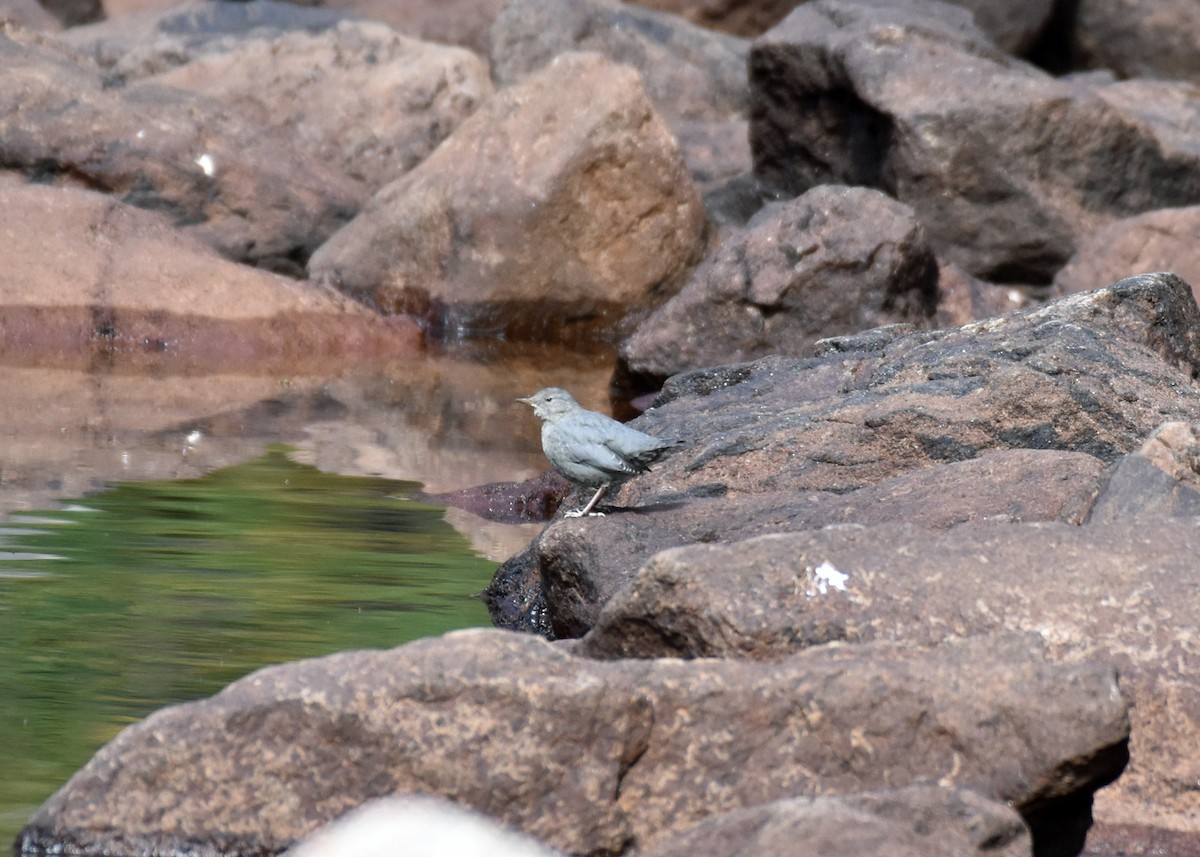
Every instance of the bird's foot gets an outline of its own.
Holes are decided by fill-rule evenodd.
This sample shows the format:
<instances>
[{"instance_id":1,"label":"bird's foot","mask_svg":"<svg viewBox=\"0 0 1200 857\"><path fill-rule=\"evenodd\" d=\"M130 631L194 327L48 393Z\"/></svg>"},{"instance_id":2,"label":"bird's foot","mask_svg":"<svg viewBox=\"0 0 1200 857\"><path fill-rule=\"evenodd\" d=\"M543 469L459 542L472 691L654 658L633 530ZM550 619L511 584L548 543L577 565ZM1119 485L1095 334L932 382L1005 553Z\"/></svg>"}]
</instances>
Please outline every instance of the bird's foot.
<instances>
[{"instance_id":1,"label":"bird's foot","mask_svg":"<svg viewBox=\"0 0 1200 857\"><path fill-rule=\"evenodd\" d=\"M575 510L564 512L564 517L569 518L594 517L605 517L607 513L594 511L588 511L585 509L578 509L580 510Z\"/></svg>"}]
</instances>

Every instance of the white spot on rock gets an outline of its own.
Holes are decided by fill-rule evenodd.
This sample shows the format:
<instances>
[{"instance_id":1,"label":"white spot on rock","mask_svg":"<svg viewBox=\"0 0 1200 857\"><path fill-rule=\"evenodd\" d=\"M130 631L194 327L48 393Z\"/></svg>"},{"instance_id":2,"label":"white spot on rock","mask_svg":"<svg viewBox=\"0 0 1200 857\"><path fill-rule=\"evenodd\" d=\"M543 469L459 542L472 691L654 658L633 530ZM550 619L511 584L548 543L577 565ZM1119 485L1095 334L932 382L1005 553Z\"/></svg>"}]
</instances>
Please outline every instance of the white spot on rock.
<instances>
[{"instance_id":1,"label":"white spot on rock","mask_svg":"<svg viewBox=\"0 0 1200 857\"><path fill-rule=\"evenodd\" d=\"M195 162L207 176L212 177L215 172L215 163L211 155L206 153L198 157Z\"/></svg>"}]
</instances>

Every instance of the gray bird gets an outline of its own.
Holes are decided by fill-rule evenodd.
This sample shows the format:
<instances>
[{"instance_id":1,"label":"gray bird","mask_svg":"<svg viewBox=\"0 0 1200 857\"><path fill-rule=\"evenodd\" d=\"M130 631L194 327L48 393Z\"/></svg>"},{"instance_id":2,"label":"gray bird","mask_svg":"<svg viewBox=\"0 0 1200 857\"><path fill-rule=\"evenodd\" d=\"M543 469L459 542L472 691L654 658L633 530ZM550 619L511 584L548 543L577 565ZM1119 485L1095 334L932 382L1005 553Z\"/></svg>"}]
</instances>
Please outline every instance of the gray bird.
<instances>
[{"instance_id":1,"label":"gray bird","mask_svg":"<svg viewBox=\"0 0 1200 857\"><path fill-rule=\"evenodd\" d=\"M589 514L609 488L643 472L669 448L679 445L681 441L660 439L629 427L605 415L584 409L566 390L550 386L529 397L516 399L532 406L536 416L542 420L541 440L545 456L556 470L574 484L598 489L582 511L565 513L571 518Z\"/></svg>"}]
</instances>

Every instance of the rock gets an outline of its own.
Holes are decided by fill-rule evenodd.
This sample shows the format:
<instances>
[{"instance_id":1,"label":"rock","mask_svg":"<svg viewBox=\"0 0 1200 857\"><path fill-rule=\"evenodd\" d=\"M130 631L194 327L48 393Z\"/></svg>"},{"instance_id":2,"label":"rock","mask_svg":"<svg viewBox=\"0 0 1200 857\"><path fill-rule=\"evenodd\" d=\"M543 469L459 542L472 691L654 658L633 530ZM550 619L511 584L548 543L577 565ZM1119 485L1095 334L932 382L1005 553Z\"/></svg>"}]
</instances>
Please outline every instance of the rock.
<instances>
[{"instance_id":1,"label":"rock","mask_svg":"<svg viewBox=\"0 0 1200 857\"><path fill-rule=\"evenodd\" d=\"M335 235L311 258L310 274L391 313L411 313L426 320L436 336L459 336L490 332L520 338L570 338L614 324L627 308L649 300L654 291L678 276L699 250L704 224L703 208L670 135L645 98L635 72L592 54L565 54L520 84L501 91L471 116L432 155L404 177L382 189L352 222Z\"/></svg>"},{"instance_id":2,"label":"rock","mask_svg":"<svg viewBox=\"0 0 1200 857\"><path fill-rule=\"evenodd\" d=\"M972 276L954 263L940 262L938 277L938 298L935 320L937 327L955 327L1035 305L1040 297L1044 299L1049 291L1059 297L1062 291L1055 289L1043 289L988 283ZM1105 283L1114 282L1117 277L1101 281Z\"/></svg>"},{"instance_id":3,"label":"rock","mask_svg":"<svg viewBox=\"0 0 1200 857\"><path fill-rule=\"evenodd\" d=\"M937 263L912 210L875 190L827 185L812 189L795 200L767 205L741 230L737 230L698 268L681 291L647 318L620 347L625 372L660 382L669 376L689 369L754 359L770 354L810 355L818 339L895 322L928 323L937 299Z\"/></svg>"},{"instance_id":4,"label":"rock","mask_svg":"<svg viewBox=\"0 0 1200 857\"><path fill-rule=\"evenodd\" d=\"M374 189L400 177L432 152L493 91L486 66L478 57L462 49L430 44L403 37L381 24L346 21L319 33L293 32L271 39L245 39L222 51L210 53L150 78L152 82L204 95L234 109L262 127L285 129L295 146Z\"/></svg>"},{"instance_id":5,"label":"rock","mask_svg":"<svg viewBox=\"0 0 1200 857\"><path fill-rule=\"evenodd\" d=\"M1158 428L1137 451L1122 457L1089 514L1089 524L1104 525L1141 516L1156 521L1173 518L1200 517L1200 423L1169 422Z\"/></svg>"},{"instance_id":6,"label":"rock","mask_svg":"<svg viewBox=\"0 0 1200 857\"><path fill-rule=\"evenodd\" d=\"M392 0L327 0L325 5L341 10L345 13L386 23L395 30L426 41L463 46L481 55L487 55L489 29L506 4L506 0L406 0L400 4Z\"/></svg>"},{"instance_id":7,"label":"rock","mask_svg":"<svg viewBox=\"0 0 1200 857\"><path fill-rule=\"evenodd\" d=\"M880 187L915 210L939 256L988 281L1045 284L1072 254L1081 238L1112 220L1157 208L1200 202L1200 146L1193 131L1200 113L1200 92L1178 83L1128 93L1058 80L999 51L972 23L967 11L930 0L816 0L798 7L785 21L755 42L750 53L751 143L756 172L768 184L793 194L830 182Z\"/></svg>"},{"instance_id":8,"label":"rock","mask_svg":"<svg viewBox=\"0 0 1200 857\"><path fill-rule=\"evenodd\" d=\"M60 21L64 27L72 27L101 19L104 15L103 6L101 0L40 0L44 8Z\"/></svg>"},{"instance_id":9,"label":"rock","mask_svg":"<svg viewBox=\"0 0 1200 857\"><path fill-rule=\"evenodd\" d=\"M343 13L330 9L306 7L276 0L255 0L251 2L232 2L225 0L168 0L164 8L148 7L136 15L112 16L106 21L72 29L63 34L64 41L92 58L102 68L107 70L109 84L118 84L184 64L208 52L218 52L250 39L274 39L292 32L301 31L314 35L333 28L346 17Z\"/></svg>"},{"instance_id":10,"label":"rock","mask_svg":"<svg viewBox=\"0 0 1200 857\"><path fill-rule=\"evenodd\" d=\"M553 857L556 853L527 838L497 824L483 815L468 811L448 801L427 797L410 796L378 799L361 806L315 832L289 849L285 857L394 857L398 843L403 843L404 853L410 857Z\"/></svg>"},{"instance_id":11,"label":"rock","mask_svg":"<svg viewBox=\"0 0 1200 857\"><path fill-rule=\"evenodd\" d=\"M1191 284L1200 284L1200 260L1196 259L1195 248L1200 241L1200 205L1180 208L1161 209L1113 222L1084 239L1070 260L1054 277L1054 287L1062 293L1067 294L1088 290L1117 279L1150 271L1173 271Z\"/></svg>"},{"instance_id":12,"label":"rock","mask_svg":"<svg viewBox=\"0 0 1200 857\"><path fill-rule=\"evenodd\" d=\"M182 230L215 247L228 258L289 272L356 210L362 194L355 183L268 130L245 121L211 101L165 87L143 85L116 92L105 90L97 73L50 52L18 44L0 35L4 85L0 89L0 160L33 181L83 185L112 195L117 200L164 213Z\"/></svg>"},{"instance_id":13,"label":"rock","mask_svg":"<svg viewBox=\"0 0 1200 857\"><path fill-rule=\"evenodd\" d=\"M867 853L896 857L959 857L976 854L992 857L1019 857L1031 854L1029 835L1019 816L1011 809L967 790L930 786L915 786L888 792L867 793L838 797L796 798L716 815L640 853L638 857L733 857L792 853L799 842L807 853L831 857L858 857Z\"/></svg>"},{"instance_id":14,"label":"rock","mask_svg":"<svg viewBox=\"0 0 1200 857\"><path fill-rule=\"evenodd\" d=\"M1134 277L1103 289L951 330L907 332L885 328L827 343L823 357L804 359L774 357L674 376L654 407L634 423L642 431L689 442L647 473L627 483L615 502L630 511L600 519L553 522L534 544L499 569L488 592L494 621L522 628L520 616L546 617L556 636L578 636L588 629L602 605L652 553L674 544L722 542L755 534L898 515L950 524L978 518L1081 520L1100 488L1094 463L1067 456L1037 479L1047 505L1028 505L1029 487L1021 482L1039 465L1016 456L989 473L990 460L952 472L921 472L932 465L969 461L998 450L1070 451L1110 463L1136 448L1165 419L1193 419L1200 410L1200 314L1189 286L1171 274ZM913 482L882 484L909 473ZM854 491L876 488L856 501Z\"/></svg>"},{"instance_id":15,"label":"rock","mask_svg":"<svg viewBox=\"0 0 1200 857\"><path fill-rule=\"evenodd\" d=\"M1105 466L1092 456L1079 453L1032 450L1006 450L982 455L976 460L924 467L849 493L776 490L750 496L670 497L597 520L560 519L536 538L526 551L502 565L486 594L494 623L562 638L579 637L593 627L605 603L629 584L642 564L662 550L690 544L733 541L769 533L816 529L831 525L909 522L940 530L970 522L1008 523L1018 521L1060 520L1078 524L1086 517L1105 480ZM805 639L814 644L825 641L811 636Z\"/></svg>"},{"instance_id":16,"label":"rock","mask_svg":"<svg viewBox=\"0 0 1200 857\"><path fill-rule=\"evenodd\" d=\"M1 0L0 5L0 24L14 24L19 27L27 29L49 32L56 32L62 29L61 22L40 5L36 0Z\"/></svg>"},{"instance_id":17,"label":"rock","mask_svg":"<svg viewBox=\"0 0 1200 857\"><path fill-rule=\"evenodd\" d=\"M1200 84L1200 69L1196 62L1196 47L1200 42L1200 7L1189 0L1140 0L1136 17L1128 15L1129 7L1118 0L1079 0L1074 10L1071 47L1076 67L1110 69L1122 78L1153 77L1186 79Z\"/></svg>"},{"instance_id":18,"label":"rock","mask_svg":"<svg viewBox=\"0 0 1200 857\"><path fill-rule=\"evenodd\" d=\"M646 93L658 113L673 126L677 120L720 122L744 117L748 106L746 59L749 45L744 40L702 29L679 18L613 0L512 0L498 17L491 31L491 57L493 73L500 87L511 85L566 51L588 51L602 54L615 62L632 66L641 74Z\"/></svg>"},{"instance_id":19,"label":"rock","mask_svg":"<svg viewBox=\"0 0 1200 857\"><path fill-rule=\"evenodd\" d=\"M185 369L263 371L269 366L295 375L339 357L361 360L365 356L413 357L420 348L419 332L405 320L383 320L336 293L221 259L211 248L174 230L162 217L90 191L22 184L0 182L0 232L8 249L0 273L0 355L40 356L60 364L74 356L130 366L152 361L160 373L170 366Z\"/></svg>"},{"instance_id":20,"label":"rock","mask_svg":"<svg viewBox=\"0 0 1200 857\"><path fill-rule=\"evenodd\" d=\"M231 855L279 850L369 798L415 791L448 797L571 854L596 855L644 848L714 814L789 798L848 794L941 781L1014 806L1038 836L1080 823L1094 790L1116 776L1124 762L1128 717L1112 668L1094 664L1048 665L1030 637L965 641L927 651L887 646L824 647L771 663L679 660L600 662L574 657L537 638L492 630L470 630L388 651L351 652L258 671L207 700L166 708L121 733L40 808L20 838L21 849L79 848L119 855L175 852L208 843Z\"/></svg>"},{"instance_id":21,"label":"rock","mask_svg":"<svg viewBox=\"0 0 1200 857\"><path fill-rule=\"evenodd\" d=\"M725 0L638 0L639 5L672 12L698 24L747 37L759 36L783 20L799 3L795 0L753 0L749 2L729 2ZM1035 41L1047 23L1053 6L1052 0L958 0L955 5L963 6L973 13L977 25L1002 48L1011 53L1024 53Z\"/></svg>"},{"instance_id":22,"label":"rock","mask_svg":"<svg viewBox=\"0 0 1200 857\"><path fill-rule=\"evenodd\" d=\"M1200 554L1200 519L1142 519L1079 527L1050 522L996 526L965 525L941 534L906 525L844 527L769 536L728 545L694 545L660 553L641 569L630 585L611 600L581 650L588 655L778 658L812 642L893 640L900 645L923 646L962 636L1037 629L1046 639L1049 657L1056 662L1101 661L1115 663L1134 702L1130 768L1106 795L1104 816L1109 822L1128 823L1151 817L1185 830L1197 820L1194 784L1200 773L1200 763L1190 749L1200 744L1200 676L1191 639L1178 633L1200 609L1200 592L1194 584L1196 559Z\"/></svg>"}]
</instances>

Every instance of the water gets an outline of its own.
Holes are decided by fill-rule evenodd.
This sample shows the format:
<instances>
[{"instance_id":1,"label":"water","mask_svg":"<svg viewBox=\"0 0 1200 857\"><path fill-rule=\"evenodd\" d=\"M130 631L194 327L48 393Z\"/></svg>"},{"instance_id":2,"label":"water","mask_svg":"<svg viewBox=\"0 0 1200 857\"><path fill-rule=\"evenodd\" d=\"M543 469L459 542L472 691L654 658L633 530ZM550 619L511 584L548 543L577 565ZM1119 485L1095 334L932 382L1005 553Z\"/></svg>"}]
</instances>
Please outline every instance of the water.
<instances>
[{"instance_id":1,"label":"water","mask_svg":"<svg viewBox=\"0 0 1200 857\"><path fill-rule=\"evenodd\" d=\"M531 539L539 525L506 526L418 501L418 491L449 491L494 481L526 479L545 469L532 413L512 399L551 383L570 385L593 407L602 407L607 370L602 359L587 365L536 355L488 359L477 354L312 378L235 375L145 374L68 368L5 367L0 383L0 735L0 843L10 843L35 809L122 728L164 705L205 697L260 666L356 648L386 648L455 628L490 624L478 597L497 565Z\"/></svg>"}]
</instances>

